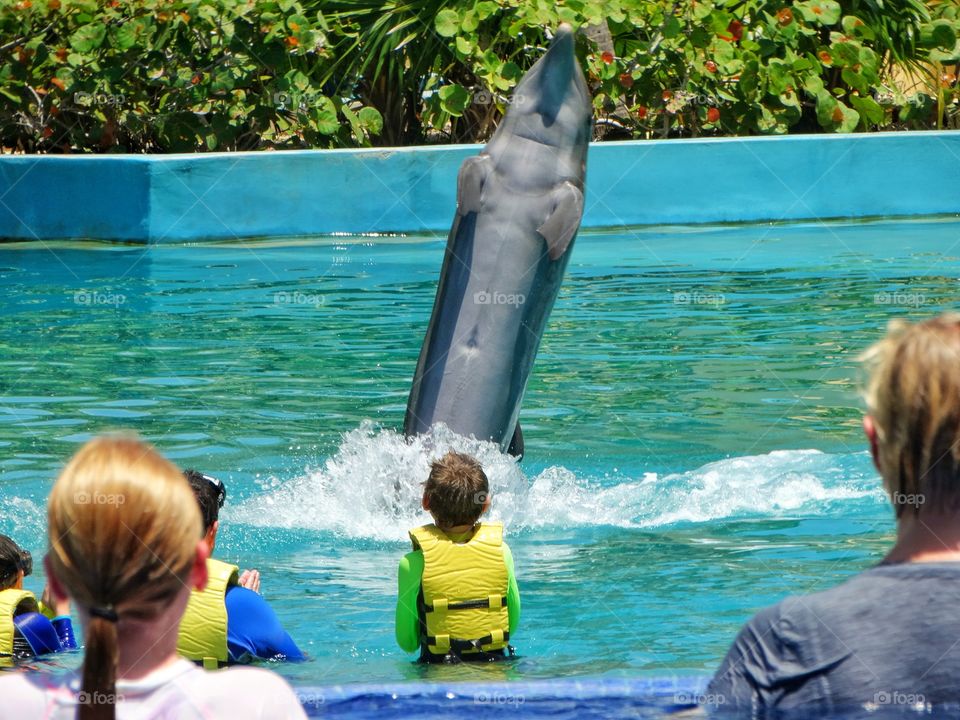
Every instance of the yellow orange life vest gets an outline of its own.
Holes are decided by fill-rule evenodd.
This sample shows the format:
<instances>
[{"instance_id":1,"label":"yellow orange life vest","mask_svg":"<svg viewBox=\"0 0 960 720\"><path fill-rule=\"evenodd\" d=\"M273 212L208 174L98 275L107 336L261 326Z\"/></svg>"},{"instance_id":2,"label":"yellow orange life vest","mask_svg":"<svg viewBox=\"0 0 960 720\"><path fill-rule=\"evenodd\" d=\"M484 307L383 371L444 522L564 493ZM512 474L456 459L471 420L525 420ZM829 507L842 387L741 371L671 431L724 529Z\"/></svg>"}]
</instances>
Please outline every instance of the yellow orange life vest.
<instances>
[{"instance_id":1,"label":"yellow orange life vest","mask_svg":"<svg viewBox=\"0 0 960 720\"><path fill-rule=\"evenodd\" d=\"M191 591L187 607L180 625L177 648L179 655L195 661L201 661L206 669L214 669L229 659L227 643L227 614L225 602L227 588L238 583L239 568L212 558L207 558L208 581L204 591Z\"/></svg>"},{"instance_id":2,"label":"yellow orange life vest","mask_svg":"<svg viewBox=\"0 0 960 720\"><path fill-rule=\"evenodd\" d=\"M9 588L0 592L0 655L13 656L15 628L14 617L19 614L26 612L39 612L39 607L34 594L26 590Z\"/></svg>"},{"instance_id":3,"label":"yellow orange life vest","mask_svg":"<svg viewBox=\"0 0 960 720\"><path fill-rule=\"evenodd\" d=\"M423 551L424 569L421 584L421 643L432 654L445 654L452 650L460 654L496 651L506 647L509 636L509 614L506 602L508 575L503 553L502 523L481 523L468 541L461 543L454 542L447 534L432 524L411 530L410 535L414 548Z\"/></svg>"}]
</instances>

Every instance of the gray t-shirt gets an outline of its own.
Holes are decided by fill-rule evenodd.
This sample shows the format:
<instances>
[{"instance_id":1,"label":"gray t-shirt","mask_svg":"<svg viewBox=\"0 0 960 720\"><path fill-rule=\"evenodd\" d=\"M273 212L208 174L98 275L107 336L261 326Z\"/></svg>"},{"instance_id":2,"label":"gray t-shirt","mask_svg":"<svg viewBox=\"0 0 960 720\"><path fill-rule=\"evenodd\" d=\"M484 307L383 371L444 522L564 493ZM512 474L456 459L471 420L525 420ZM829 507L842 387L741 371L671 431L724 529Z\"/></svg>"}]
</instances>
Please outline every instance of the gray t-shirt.
<instances>
[{"instance_id":1,"label":"gray t-shirt","mask_svg":"<svg viewBox=\"0 0 960 720\"><path fill-rule=\"evenodd\" d=\"M945 706L956 708L960 695L960 563L916 563L875 566L830 589L813 595L791 597L758 613L740 632L706 691L707 700L713 709L757 718L795 709L811 714L867 709L903 710Z\"/></svg>"}]
</instances>

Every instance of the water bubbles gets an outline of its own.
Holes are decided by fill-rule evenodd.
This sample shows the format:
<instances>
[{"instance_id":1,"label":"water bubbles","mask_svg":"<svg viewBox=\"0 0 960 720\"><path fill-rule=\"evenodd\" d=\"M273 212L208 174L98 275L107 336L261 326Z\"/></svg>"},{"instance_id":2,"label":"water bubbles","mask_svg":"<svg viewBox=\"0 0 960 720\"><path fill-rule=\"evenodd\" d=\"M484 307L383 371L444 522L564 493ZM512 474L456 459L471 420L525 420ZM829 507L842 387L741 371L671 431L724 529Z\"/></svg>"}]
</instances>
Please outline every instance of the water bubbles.
<instances>
[{"instance_id":1,"label":"water bubbles","mask_svg":"<svg viewBox=\"0 0 960 720\"><path fill-rule=\"evenodd\" d=\"M318 468L307 468L304 474L289 481L272 476L257 481L263 493L242 503L232 514L231 521L256 526L329 532L343 537L381 541L406 541L409 528L431 520L421 508L422 487L432 461L451 449L474 455L482 464L491 484L492 504L489 519L503 521L510 534L544 530L558 532L591 526L642 528L736 518L815 516L849 513L851 502L882 513L885 500L865 454L833 455L813 450L784 450L762 455L720 460L686 472L661 475L650 471L635 479L622 476L617 468L597 470L595 477L579 477L566 467L551 466L532 476L526 475L514 458L502 454L496 444L461 437L439 425L431 435L405 439L402 434L367 422L345 435L337 451Z\"/></svg>"}]
</instances>

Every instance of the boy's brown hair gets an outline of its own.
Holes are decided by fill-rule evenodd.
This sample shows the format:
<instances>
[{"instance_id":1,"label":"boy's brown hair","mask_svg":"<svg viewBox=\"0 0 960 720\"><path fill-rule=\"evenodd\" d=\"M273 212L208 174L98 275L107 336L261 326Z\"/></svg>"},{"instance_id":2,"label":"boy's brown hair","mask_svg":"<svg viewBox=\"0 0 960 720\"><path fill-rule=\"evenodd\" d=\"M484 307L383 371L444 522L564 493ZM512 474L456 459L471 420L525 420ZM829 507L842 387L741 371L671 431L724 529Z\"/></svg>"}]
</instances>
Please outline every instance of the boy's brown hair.
<instances>
[{"instance_id":1,"label":"boy's brown hair","mask_svg":"<svg viewBox=\"0 0 960 720\"><path fill-rule=\"evenodd\" d=\"M472 524L476 522L482 512L489 490L489 483L480 463L469 455L451 451L433 463L424 488L424 497L428 500L429 510L440 528Z\"/></svg>"}]
</instances>

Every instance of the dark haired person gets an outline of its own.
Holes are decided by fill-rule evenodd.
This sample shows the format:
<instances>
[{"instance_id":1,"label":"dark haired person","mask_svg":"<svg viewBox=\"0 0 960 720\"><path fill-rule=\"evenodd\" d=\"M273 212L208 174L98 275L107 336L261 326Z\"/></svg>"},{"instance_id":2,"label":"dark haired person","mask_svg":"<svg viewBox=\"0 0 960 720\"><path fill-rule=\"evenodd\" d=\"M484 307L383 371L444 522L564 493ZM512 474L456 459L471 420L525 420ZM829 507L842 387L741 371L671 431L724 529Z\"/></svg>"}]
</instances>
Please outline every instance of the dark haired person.
<instances>
[{"instance_id":1,"label":"dark haired person","mask_svg":"<svg viewBox=\"0 0 960 720\"><path fill-rule=\"evenodd\" d=\"M399 570L399 587L396 611L396 640L406 652L421 651L420 662L490 661L502 659L514 653L508 642L519 624L521 607L512 554L504 541L502 523L479 523L479 518L490 506L489 482L481 466L474 458L460 453L450 452L433 464L424 488L422 507L433 515L434 523L409 531L414 549L401 560Z\"/></svg>"},{"instance_id":2,"label":"dark haired person","mask_svg":"<svg viewBox=\"0 0 960 720\"><path fill-rule=\"evenodd\" d=\"M887 336L863 355L871 375L866 390L867 412L863 424L870 451L896 515L896 541L882 561L837 586L815 594L791 597L760 612L741 630L705 693L721 713L747 717L797 716L851 716L886 708L902 715L914 710L939 715L946 704L955 712L960 694L960 618L956 601L960 580L960 314L947 314L916 324L893 322Z\"/></svg>"},{"instance_id":3,"label":"dark haired person","mask_svg":"<svg viewBox=\"0 0 960 720\"><path fill-rule=\"evenodd\" d=\"M69 602L65 600L60 602L53 600L47 591L39 603L33 594L23 588L24 577L31 575L33 566L31 554L17 545L12 539L0 534L0 666L13 664L15 660L24 659L77 647L69 614Z\"/></svg>"},{"instance_id":4,"label":"dark haired person","mask_svg":"<svg viewBox=\"0 0 960 720\"><path fill-rule=\"evenodd\" d=\"M281 624L276 614L259 593L260 580L258 571L246 571L241 575L238 567L212 558L219 526L219 511L225 502L226 488L220 480L193 470L185 470L184 474L198 502L203 522L203 539L209 551L207 562L208 581L204 590L192 592L181 623L177 647L180 655L211 668L226 664L248 662L255 659L300 661L304 659L303 654Z\"/></svg>"}]
</instances>

